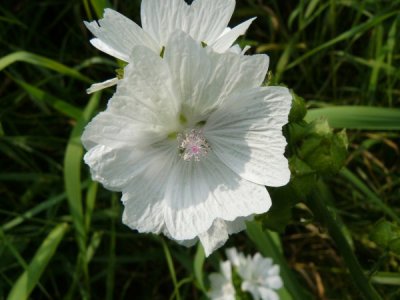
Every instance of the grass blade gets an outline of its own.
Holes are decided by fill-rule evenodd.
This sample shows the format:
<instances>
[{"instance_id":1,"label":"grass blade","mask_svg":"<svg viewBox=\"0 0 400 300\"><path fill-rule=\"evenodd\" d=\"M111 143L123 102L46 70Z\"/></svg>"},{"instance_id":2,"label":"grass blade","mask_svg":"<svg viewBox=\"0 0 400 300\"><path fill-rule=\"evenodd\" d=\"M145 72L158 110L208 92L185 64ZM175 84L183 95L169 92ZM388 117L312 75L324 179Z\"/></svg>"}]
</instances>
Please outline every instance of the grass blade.
<instances>
[{"instance_id":1,"label":"grass blade","mask_svg":"<svg viewBox=\"0 0 400 300\"><path fill-rule=\"evenodd\" d=\"M322 50L330 47L340 42L351 38L358 34L370 29L386 20L391 17L399 14L399 10L395 10L388 13L375 16L366 22L354 27L349 30L330 40L317 47L314 48L295 60L287 66L286 70L290 69L294 67L302 62L306 59Z\"/></svg>"},{"instance_id":2,"label":"grass blade","mask_svg":"<svg viewBox=\"0 0 400 300\"><path fill-rule=\"evenodd\" d=\"M75 230L79 251L77 266L78 270L83 271L85 281L86 291L82 290L83 294L88 293L89 285L87 251L87 233L86 220L90 220L84 214L82 199L81 168L83 153L83 148L81 144L80 138L84 128L88 122L94 111L97 107L100 99L100 93L95 93L91 98L83 113L81 118L79 119L72 132L66 149L64 161L64 181L69 207Z\"/></svg>"},{"instance_id":3,"label":"grass blade","mask_svg":"<svg viewBox=\"0 0 400 300\"><path fill-rule=\"evenodd\" d=\"M19 85L31 96L37 101L44 102L51 106L54 109L67 116L77 120L81 117L81 110L78 108L61 99L57 98L46 92L34 86L22 81L13 78L14 81Z\"/></svg>"},{"instance_id":4,"label":"grass blade","mask_svg":"<svg viewBox=\"0 0 400 300\"><path fill-rule=\"evenodd\" d=\"M76 70L72 68L66 66L56 61L42 56L27 52L23 51L18 51L5 56L0 59L0 71L12 64L20 61L40 66L41 67L47 68L57 72L61 74L75 78L85 82L92 83L92 80L82 74Z\"/></svg>"},{"instance_id":5,"label":"grass blade","mask_svg":"<svg viewBox=\"0 0 400 300\"><path fill-rule=\"evenodd\" d=\"M343 168L340 173L340 175L344 177L348 182L352 183L354 187L355 187L364 194L371 203L376 207L377 207L399 224L400 224L400 217L388 206L372 191L354 174L348 169L347 168Z\"/></svg>"},{"instance_id":6,"label":"grass blade","mask_svg":"<svg viewBox=\"0 0 400 300\"><path fill-rule=\"evenodd\" d=\"M56 251L56 250L68 228L68 226L65 222L56 226L49 234L40 246L27 268L20 276L12 288L6 300L21 300L28 299L30 294L38 283L40 278L46 267Z\"/></svg>"},{"instance_id":7,"label":"grass blade","mask_svg":"<svg viewBox=\"0 0 400 300\"><path fill-rule=\"evenodd\" d=\"M92 6L98 18L102 18L103 17L103 13L105 8L110 7L109 1L107 0L90 0Z\"/></svg>"},{"instance_id":8,"label":"grass blade","mask_svg":"<svg viewBox=\"0 0 400 300\"><path fill-rule=\"evenodd\" d=\"M370 300L380 300L382 299L378 293L371 284L366 276L365 277L364 271L355 256L353 250L350 246L330 210L327 203L330 203L324 200L326 196L326 187L319 183L313 192L312 196L308 198L308 203L315 216L318 216L318 220L325 225L339 250L344 260L354 282L365 299Z\"/></svg>"},{"instance_id":9,"label":"grass blade","mask_svg":"<svg viewBox=\"0 0 400 300\"><path fill-rule=\"evenodd\" d=\"M176 299L179 300L181 299L179 291L179 288L176 276L176 274L173 262L172 257L167 244L163 238L161 238L161 241L165 256L167 262L168 268L170 272L171 278L173 282L174 286L174 295L176 295Z\"/></svg>"},{"instance_id":10,"label":"grass blade","mask_svg":"<svg viewBox=\"0 0 400 300\"><path fill-rule=\"evenodd\" d=\"M359 106L340 106L336 107L330 107L314 109L310 109L307 114L306 119L308 122L318 118L323 117L327 118L330 125L335 128L361 129L368 130L400 130L400 109L375 107Z\"/></svg>"}]
</instances>

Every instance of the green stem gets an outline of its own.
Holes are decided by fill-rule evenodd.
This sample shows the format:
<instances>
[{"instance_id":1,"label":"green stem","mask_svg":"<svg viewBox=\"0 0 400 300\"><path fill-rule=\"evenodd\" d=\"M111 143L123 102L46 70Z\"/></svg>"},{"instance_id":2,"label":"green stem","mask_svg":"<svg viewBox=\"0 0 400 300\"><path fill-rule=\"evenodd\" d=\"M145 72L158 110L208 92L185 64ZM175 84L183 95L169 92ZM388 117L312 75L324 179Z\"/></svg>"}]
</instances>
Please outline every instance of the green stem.
<instances>
[{"instance_id":1,"label":"green stem","mask_svg":"<svg viewBox=\"0 0 400 300\"><path fill-rule=\"evenodd\" d=\"M349 270L350 274L359 290L365 299L370 300L382 300L382 298L371 284L367 277L366 277L362 268L355 256L332 213L326 202L322 200L324 192L320 182L313 194L309 199L308 203L310 207L319 220L324 223L337 246Z\"/></svg>"},{"instance_id":2,"label":"green stem","mask_svg":"<svg viewBox=\"0 0 400 300\"><path fill-rule=\"evenodd\" d=\"M178 283L176 277L176 275L172 259L168 246L163 238L161 238L161 240L163 248L167 262L170 273L174 286L174 294L176 295L176 299L179 300L181 300Z\"/></svg>"}]
</instances>

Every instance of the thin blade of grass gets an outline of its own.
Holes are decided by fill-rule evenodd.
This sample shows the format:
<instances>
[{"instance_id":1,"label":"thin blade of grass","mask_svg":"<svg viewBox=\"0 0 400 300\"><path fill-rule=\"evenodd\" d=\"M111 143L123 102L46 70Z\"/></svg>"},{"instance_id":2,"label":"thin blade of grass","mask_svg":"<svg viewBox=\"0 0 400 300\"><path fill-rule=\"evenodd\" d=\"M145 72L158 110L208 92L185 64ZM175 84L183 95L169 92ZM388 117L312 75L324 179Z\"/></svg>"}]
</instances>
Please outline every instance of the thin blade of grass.
<instances>
[{"instance_id":1,"label":"thin blade of grass","mask_svg":"<svg viewBox=\"0 0 400 300\"><path fill-rule=\"evenodd\" d=\"M341 177L342 176L355 187L367 197L366 200L370 201L371 204L381 210L399 224L400 224L400 217L387 205L372 191L354 174L348 169L347 168L343 168L340 173Z\"/></svg>"},{"instance_id":2,"label":"thin blade of grass","mask_svg":"<svg viewBox=\"0 0 400 300\"><path fill-rule=\"evenodd\" d=\"M368 30L374 27L389 18L400 13L400 11L396 10L387 13L375 16L366 22L354 27L349 30L330 40L317 47L314 48L295 60L287 66L287 70L292 68L296 66L311 56L342 41L346 40L358 34Z\"/></svg>"},{"instance_id":3,"label":"thin blade of grass","mask_svg":"<svg viewBox=\"0 0 400 300\"><path fill-rule=\"evenodd\" d=\"M327 118L330 125L335 128L361 129L368 130L400 130L400 109L375 107L359 106L339 106L335 107L330 107L311 109L308 112L305 119L311 121L321 117Z\"/></svg>"},{"instance_id":4,"label":"thin blade of grass","mask_svg":"<svg viewBox=\"0 0 400 300\"><path fill-rule=\"evenodd\" d=\"M386 285L391 285L400 286L400 273L388 272L377 272L377 273L373 275L371 279L374 283Z\"/></svg>"},{"instance_id":5,"label":"thin blade of grass","mask_svg":"<svg viewBox=\"0 0 400 300\"><path fill-rule=\"evenodd\" d=\"M69 76L88 83L92 83L91 79L83 75L75 69L68 67L54 60L38 55L24 51L18 51L5 56L0 59L0 71L12 64L18 62L24 62L40 66L46 68L50 69L64 75Z\"/></svg>"},{"instance_id":6,"label":"thin blade of grass","mask_svg":"<svg viewBox=\"0 0 400 300\"><path fill-rule=\"evenodd\" d=\"M79 119L72 132L66 149L64 163L64 176L65 188L70 209L71 214L73 218L73 222L77 233L77 240L82 250L85 248L86 237L85 222L83 213L82 198L81 190L82 192L81 177L81 166L83 154L83 148L80 139L82 132L90 117L98 105L100 97L100 93L95 93L91 98L80 119Z\"/></svg>"},{"instance_id":7,"label":"thin blade of grass","mask_svg":"<svg viewBox=\"0 0 400 300\"><path fill-rule=\"evenodd\" d=\"M307 203L310 207L317 219L325 225L339 250L344 260L356 287L357 287L366 300L383 300L379 294L371 284L364 272L353 251L353 250L347 242L346 238L340 228L334 217L328 204L329 200L325 201L327 187L320 182L319 182L313 191L312 195L308 199Z\"/></svg>"},{"instance_id":8,"label":"thin blade of grass","mask_svg":"<svg viewBox=\"0 0 400 300\"><path fill-rule=\"evenodd\" d=\"M67 223L63 223L58 225L53 229L42 243L24 272L21 274L12 288L6 300L21 300L28 299L30 294L38 283L42 274L56 251L68 228Z\"/></svg>"},{"instance_id":9,"label":"thin blade of grass","mask_svg":"<svg viewBox=\"0 0 400 300\"><path fill-rule=\"evenodd\" d=\"M103 14L105 8L110 7L110 5L109 1L105 0L90 0L90 2L98 18L102 18Z\"/></svg>"},{"instance_id":10,"label":"thin blade of grass","mask_svg":"<svg viewBox=\"0 0 400 300\"><path fill-rule=\"evenodd\" d=\"M168 268L170 272L171 278L173 282L174 287L174 291L173 295L175 295L177 300L179 300L181 299L180 295L179 288L176 276L176 274L173 262L172 257L167 244L163 238L161 238L161 241L165 256L167 262Z\"/></svg>"},{"instance_id":11,"label":"thin blade of grass","mask_svg":"<svg viewBox=\"0 0 400 300\"><path fill-rule=\"evenodd\" d=\"M45 201L40 203L36 206L20 215L20 216L16 217L3 225L2 226L1 228L4 232L13 228L19 225L25 221L26 220L28 220L41 212L46 210L62 202L66 197L65 193L64 193L57 196L51 198Z\"/></svg>"},{"instance_id":12,"label":"thin blade of grass","mask_svg":"<svg viewBox=\"0 0 400 300\"><path fill-rule=\"evenodd\" d=\"M355 56L343 51L336 51L334 54L339 57L343 59L347 60L351 62L356 63L372 68L378 67L384 70L387 74L388 75L393 76L399 79L400 79L400 70L394 67L392 64L386 63L372 59L367 59L369 60L356 56Z\"/></svg>"},{"instance_id":13,"label":"thin blade of grass","mask_svg":"<svg viewBox=\"0 0 400 300\"><path fill-rule=\"evenodd\" d=\"M42 102L46 103L56 110L63 114L76 120L80 118L82 113L80 109L70 104L64 100L58 98L34 86L22 81L13 78L13 80L27 92L31 96L36 100Z\"/></svg>"},{"instance_id":14,"label":"thin blade of grass","mask_svg":"<svg viewBox=\"0 0 400 300\"><path fill-rule=\"evenodd\" d=\"M106 287L106 300L112 300L114 297L115 278L116 262L116 226L115 217L110 218L111 223L110 228L110 233L109 252L107 268ZM117 209L117 204L118 200L116 195L114 192L111 197L111 211L115 212Z\"/></svg>"},{"instance_id":15,"label":"thin blade of grass","mask_svg":"<svg viewBox=\"0 0 400 300\"><path fill-rule=\"evenodd\" d=\"M84 298L88 297L90 288L88 271L87 248L87 242L86 217L84 213L82 201L81 168L83 153L83 148L81 144L80 138L85 126L88 122L93 113L98 106L101 93L95 93L90 99L81 117L76 124L72 132L66 148L64 162L64 183L70 211L75 229L76 239L79 249L79 253L77 263L77 273L83 272L85 285L86 290L81 290ZM70 289L70 293L72 293L75 287L77 282L74 282ZM77 276L74 280L78 280Z\"/></svg>"}]
</instances>

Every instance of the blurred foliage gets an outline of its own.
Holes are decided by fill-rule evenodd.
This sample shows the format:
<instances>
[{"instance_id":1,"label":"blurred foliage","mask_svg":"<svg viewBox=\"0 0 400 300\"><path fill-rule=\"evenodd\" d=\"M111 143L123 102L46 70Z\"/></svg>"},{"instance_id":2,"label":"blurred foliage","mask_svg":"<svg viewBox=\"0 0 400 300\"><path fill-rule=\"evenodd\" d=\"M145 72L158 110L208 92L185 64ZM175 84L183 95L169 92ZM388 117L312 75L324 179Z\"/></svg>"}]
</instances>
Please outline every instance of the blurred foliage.
<instances>
[{"instance_id":1,"label":"blurred foliage","mask_svg":"<svg viewBox=\"0 0 400 300\"><path fill-rule=\"evenodd\" d=\"M307 124L303 119L306 113L301 99L296 96L294 106L300 107L290 116L291 124L286 128L296 147L288 150L293 179L287 190L270 189L274 203L264 225L281 233L263 233L255 222L247 230L251 241L243 233L232 237L227 244L273 256L283 267L288 291L302 293L304 287L317 299L366 299L355 286L363 286L355 278L372 282L383 299L400 299L398 236L400 205L399 105L400 101L400 0L369 0L239 0L231 26L253 16L258 17L239 44L252 46L251 53L267 53L270 57L271 84L284 84L307 101ZM202 290L207 288L206 274L218 268L219 252L204 260L201 250L187 249L156 236L135 233L122 225L119 195L110 193L91 181L88 170L81 160L83 150L79 143L80 131L93 114L103 109L113 92L112 88L91 98L84 92L91 82L98 82L110 77L119 66L118 62L94 49L88 42L91 36L81 21L97 19L105 6L111 6L140 24L140 1L61 0L3 0L0 5L0 227L0 299L16 297L30 299L132 299L170 299L179 295L184 299L205 299ZM314 207L332 213L332 222L323 222ZM347 142L342 132L343 127L348 127L348 156L343 151ZM333 158L336 163L318 169L319 164ZM318 117L326 115L334 130Z\"/></svg>"}]
</instances>

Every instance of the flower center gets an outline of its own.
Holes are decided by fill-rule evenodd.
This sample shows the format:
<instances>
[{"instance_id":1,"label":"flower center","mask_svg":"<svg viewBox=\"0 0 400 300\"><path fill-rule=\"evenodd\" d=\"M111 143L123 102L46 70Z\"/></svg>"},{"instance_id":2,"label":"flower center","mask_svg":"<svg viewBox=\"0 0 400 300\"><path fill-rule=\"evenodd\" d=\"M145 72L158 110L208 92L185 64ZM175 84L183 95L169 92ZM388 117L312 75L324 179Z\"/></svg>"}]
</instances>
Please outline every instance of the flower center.
<instances>
[{"instance_id":1,"label":"flower center","mask_svg":"<svg viewBox=\"0 0 400 300\"><path fill-rule=\"evenodd\" d=\"M205 138L202 129L191 129L191 130L178 134L177 138L179 145L179 151L182 158L186 161L200 161L200 158L205 157L209 151L210 147Z\"/></svg>"}]
</instances>

